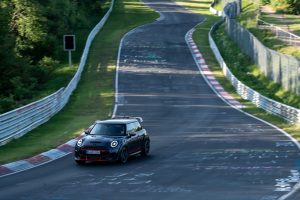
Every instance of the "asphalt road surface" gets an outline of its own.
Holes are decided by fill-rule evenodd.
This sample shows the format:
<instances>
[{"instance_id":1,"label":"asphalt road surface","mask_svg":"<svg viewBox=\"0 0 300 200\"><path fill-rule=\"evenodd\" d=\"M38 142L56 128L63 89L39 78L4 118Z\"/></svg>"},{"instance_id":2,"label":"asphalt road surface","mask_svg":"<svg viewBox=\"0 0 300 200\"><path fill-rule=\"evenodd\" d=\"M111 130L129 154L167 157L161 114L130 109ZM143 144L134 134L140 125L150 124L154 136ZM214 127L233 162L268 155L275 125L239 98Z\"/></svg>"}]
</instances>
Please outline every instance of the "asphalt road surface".
<instances>
[{"instance_id":1,"label":"asphalt road surface","mask_svg":"<svg viewBox=\"0 0 300 200\"><path fill-rule=\"evenodd\" d=\"M24 200L35 199L53 199L58 200L73 199L122 200L136 199L151 200L155 199L174 200L184 199L195 200L275 200L288 193L299 179L299 162L300 158L299 149L283 133L264 123L248 116L230 107L217 97L201 77L188 48L184 38L186 32L205 19L167 1L159 2L154 0L148 3L162 14L161 20L139 28L129 34L125 37L120 57L118 106L117 113L135 116L142 116L144 120L144 126L150 134L152 140L151 155L147 158L138 157L130 159L126 165L114 164L89 164L85 166L77 166L70 155L40 167L0 179L0 199L20 199Z\"/></svg>"}]
</instances>

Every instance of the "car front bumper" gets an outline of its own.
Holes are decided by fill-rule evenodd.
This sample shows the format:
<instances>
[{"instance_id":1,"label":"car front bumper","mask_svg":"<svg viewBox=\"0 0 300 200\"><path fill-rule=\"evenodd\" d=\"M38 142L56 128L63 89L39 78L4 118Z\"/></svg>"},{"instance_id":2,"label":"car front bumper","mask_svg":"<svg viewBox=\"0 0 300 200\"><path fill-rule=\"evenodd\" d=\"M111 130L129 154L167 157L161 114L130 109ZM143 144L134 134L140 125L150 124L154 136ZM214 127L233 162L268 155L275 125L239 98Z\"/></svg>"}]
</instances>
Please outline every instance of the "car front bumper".
<instances>
[{"instance_id":1,"label":"car front bumper","mask_svg":"<svg viewBox=\"0 0 300 200\"><path fill-rule=\"evenodd\" d=\"M107 150L101 149L95 149L79 148L75 148L74 154L74 158L75 160L90 161L117 161L119 157L118 150L116 149ZM90 150L95 150L100 152L100 154L89 154L88 151Z\"/></svg>"}]
</instances>

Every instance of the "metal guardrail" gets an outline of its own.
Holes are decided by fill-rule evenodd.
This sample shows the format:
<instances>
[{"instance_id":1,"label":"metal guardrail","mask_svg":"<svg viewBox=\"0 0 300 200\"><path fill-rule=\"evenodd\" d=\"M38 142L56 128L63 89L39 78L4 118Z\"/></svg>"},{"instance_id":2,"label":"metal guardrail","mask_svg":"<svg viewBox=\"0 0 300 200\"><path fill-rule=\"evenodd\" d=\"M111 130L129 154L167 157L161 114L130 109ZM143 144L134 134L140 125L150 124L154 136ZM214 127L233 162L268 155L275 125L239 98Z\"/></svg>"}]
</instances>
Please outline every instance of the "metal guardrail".
<instances>
[{"instance_id":1,"label":"metal guardrail","mask_svg":"<svg viewBox=\"0 0 300 200\"><path fill-rule=\"evenodd\" d=\"M247 29L242 26L235 18L236 14L235 15L237 3L230 3L225 6L224 10L225 16L226 14L225 30L227 34L237 45L242 51L244 53L249 56L264 74L267 78L281 85L284 89L296 93L298 96L300 93L300 60L296 57L289 55L284 54L273 50L267 47L259 40Z\"/></svg>"},{"instance_id":2,"label":"metal guardrail","mask_svg":"<svg viewBox=\"0 0 300 200\"><path fill-rule=\"evenodd\" d=\"M278 116L292 123L300 123L300 110L295 108L278 102L268 98L262 95L256 91L250 88L237 79L232 73L226 64L220 53L220 52L213 39L211 34L223 23L224 23L224 19L215 24L211 29L209 33L209 43L212 50L223 71L224 74L231 83L235 87L236 91L243 99L248 100L255 104L258 107L263 109L268 112Z\"/></svg>"},{"instance_id":3,"label":"metal guardrail","mask_svg":"<svg viewBox=\"0 0 300 200\"><path fill-rule=\"evenodd\" d=\"M44 123L61 110L67 103L72 93L76 88L81 77L82 72L86 63L86 62L91 44L97 33L101 30L111 13L114 5L114 0L112 0L109 10L107 12L101 20L93 29L90 33L87 39L85 47L77 71L72 79L69 83L66 88L62 88L50 95L44 98L24 106L0 115L0 146L5 144L11 140L22 136L30 131L35 128Z\"/></svg>"},{"instance_id":4,"label":"metal guardrail","mask_svg":"<svg viewBox=\"0 0 300 200\"><path fill-rule=\"evenodd\" d=\"M260 19L258 19L258 26L263 29L268 29L272 31L276 36L277 38L286 42L290 44L290 45L299 46L300 46L300 36L297 35L287 31L273 24L272 24Z\"/></svg>"}]
</instances>

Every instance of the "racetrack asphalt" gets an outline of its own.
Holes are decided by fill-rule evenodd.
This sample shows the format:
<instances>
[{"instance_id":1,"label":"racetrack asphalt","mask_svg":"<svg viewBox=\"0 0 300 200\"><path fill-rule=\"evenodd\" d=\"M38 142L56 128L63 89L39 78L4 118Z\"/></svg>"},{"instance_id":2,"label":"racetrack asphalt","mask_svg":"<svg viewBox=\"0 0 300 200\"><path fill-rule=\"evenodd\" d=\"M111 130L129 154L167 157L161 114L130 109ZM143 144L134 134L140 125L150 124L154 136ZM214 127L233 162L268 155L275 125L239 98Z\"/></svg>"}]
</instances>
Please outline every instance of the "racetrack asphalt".
<instances>
[{"instance_id":1,"label":"racetrack asphalt","mask_svg":"<svg viewBox=\"0 0 300 200\"><path fill-rule=\"evenodd\" d=\"M292 191L294 186L299 179L300 162L300 155L298 147L286 136L278 130L231 107L223 101L214 93L201 76L188 47L185 40L185 34L197 24L205 19L201 16L194 14L167 0L159 1L154 0L145 2L162 14L160 20L136 29L125 36L120 53L118 88L118 102L117 115L141 116L144 120L143 126L147 129L151 138L151 149L150 156L146 158L138 157L130 159L126 165L114 164L88 164L84 166L76 166L72 155L64 157L42 166L16 174L0 178L0 199L20 199L24 200L39 199L93 199L102 200L156 199L177 200L181 199L210 200L275 200Z\"/></svg>"}]
</instances>

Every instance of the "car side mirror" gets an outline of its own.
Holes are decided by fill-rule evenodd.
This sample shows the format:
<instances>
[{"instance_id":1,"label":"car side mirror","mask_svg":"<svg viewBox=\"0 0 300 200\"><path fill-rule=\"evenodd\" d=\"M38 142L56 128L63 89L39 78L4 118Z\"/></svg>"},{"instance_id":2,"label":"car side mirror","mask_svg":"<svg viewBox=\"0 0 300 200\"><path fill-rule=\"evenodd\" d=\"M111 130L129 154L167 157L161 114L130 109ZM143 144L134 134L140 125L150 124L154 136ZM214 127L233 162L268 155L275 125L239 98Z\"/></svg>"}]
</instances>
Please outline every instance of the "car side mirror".
<instances>
[{"instance_id":1,"label":"car side mirror","mask_svg":"<svg viewBox=\"0 0 300 200\"><path fill-rule=\"evenodd\" d=\"M131 133L127 134L127 137L130 138L136 135L135 133Z\"/></svg>"},{"instance_id":2,"label":"car side mirror","mask_svg":"<svg viewBox=\"0 0 300 200\"><path fill-rule=\"evenodd\" d=\"M89 129L84 130L84 133L87 135L89 135L91 131L91 129L87 128Z\"/></svg>"},{"instance_id":3,"label":"car side mirror","mask_svg":"<svg viewBox=\"0 0 300 200\"><path fill-rule=\"evenodd\" d=\"M89 135L95 124L92 125L86 129L84 131L85 134Z\"/></svg>"}]
</instances>

